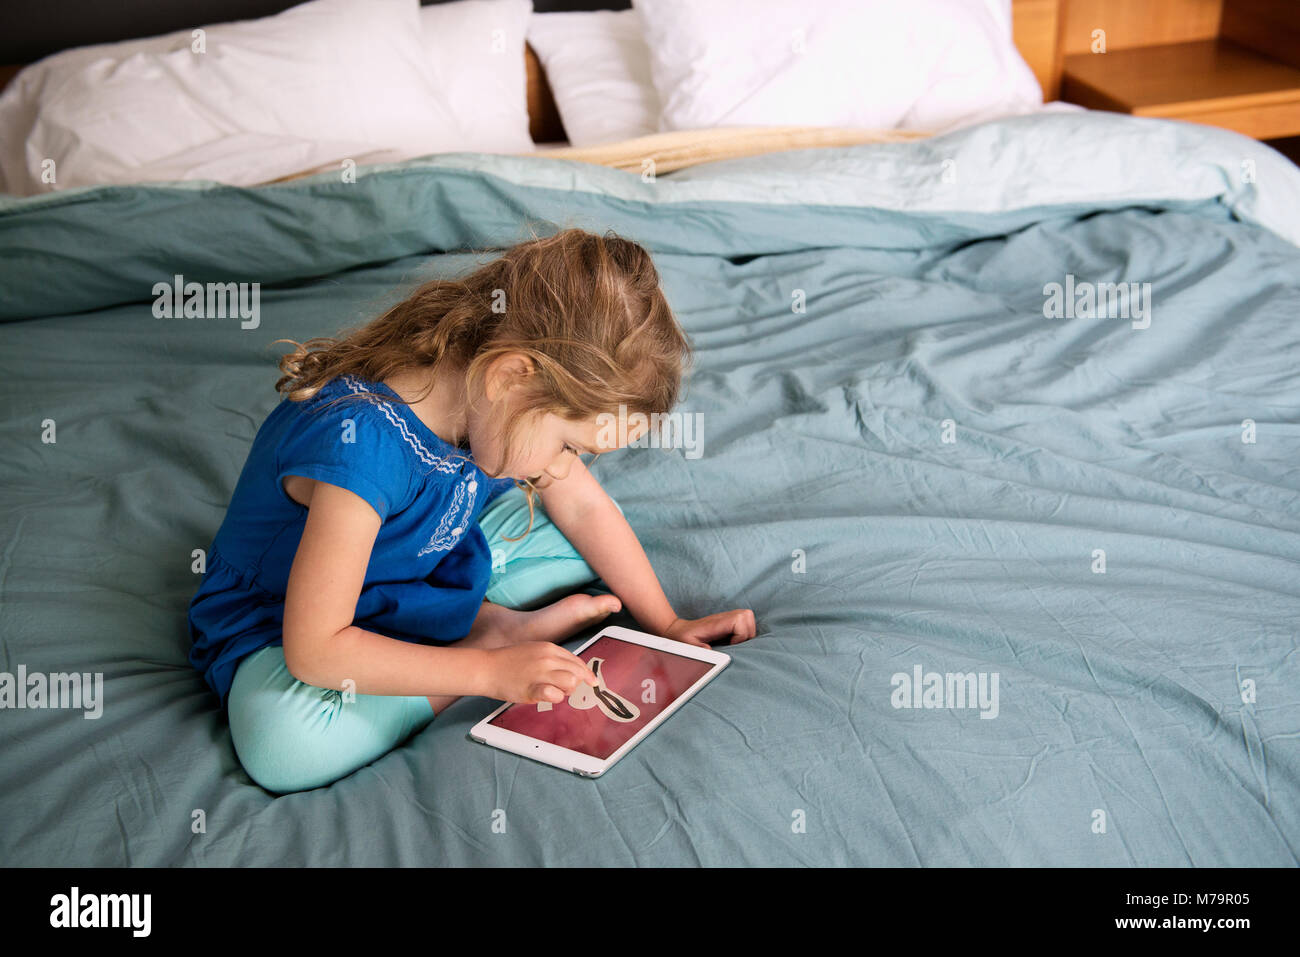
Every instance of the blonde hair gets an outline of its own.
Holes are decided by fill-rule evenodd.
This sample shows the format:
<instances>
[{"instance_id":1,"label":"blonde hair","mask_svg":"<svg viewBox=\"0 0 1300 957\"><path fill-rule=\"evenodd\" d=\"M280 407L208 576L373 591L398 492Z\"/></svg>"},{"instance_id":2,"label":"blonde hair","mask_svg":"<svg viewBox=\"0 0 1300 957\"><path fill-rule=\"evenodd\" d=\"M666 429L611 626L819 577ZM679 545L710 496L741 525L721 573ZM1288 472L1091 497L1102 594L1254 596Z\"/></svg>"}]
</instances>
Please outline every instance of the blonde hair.
<instances>
[{"instance_id":1,"label":"blonde hair","mask_svg":"<svg viewBox=\"0 0 1300 957\"><path fill-rule=\"evenodd\" d=\"M446 370L463 370L466 386L458 416L482 390L488 364L506 353L521 353L531 359L534 371L519 383L520 414L509 418L498 437L504 452L495 470L499 473L514 454L520 430L537 416L548 412L572 421L588 420L603 413L667 414L677 405L683 376L692 361L691 346L662 293L659 275L646 248L608 232L604 236L568 228L547 237L522 242L462 278L429 280L369 324L335 338L313 338L304 343L288 340L296 348L278 361L282 374L275 387L293 401L306 401L337 376L352 375L374 382L410 370L427 370L433 376ZM537 488L530 479L514 482L527 493L530 532Z\"/></svg>"}]
</instances>

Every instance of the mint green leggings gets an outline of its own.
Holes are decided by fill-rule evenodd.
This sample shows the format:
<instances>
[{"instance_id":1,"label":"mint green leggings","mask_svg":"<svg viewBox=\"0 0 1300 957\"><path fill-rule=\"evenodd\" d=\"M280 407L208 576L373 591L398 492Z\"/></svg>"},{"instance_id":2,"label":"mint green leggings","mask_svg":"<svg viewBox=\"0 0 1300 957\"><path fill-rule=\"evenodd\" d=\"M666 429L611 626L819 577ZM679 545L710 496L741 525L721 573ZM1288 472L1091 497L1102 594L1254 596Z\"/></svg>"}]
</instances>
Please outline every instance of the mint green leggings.
<instances>
[{"instance_id":1,"label":"mint green leggings","mask_svg":"<svg viewBox=\"0 0 1300 957\"><path fill-rule=\"evenodd\" d=\"M282 645L261 648L240 661L227 699L230 729L237 756L249 776L268 791L283 793L325 786L376 760L431 722L436 717L426 697L351 694L346 702L342 692L308 685L292 677L285 664ZM479 519L493 555L493 572L485 599L517 610L539 607L596 580L596 575L536 502L533 529L519 542L503 542L502 535L519 536L528 525L528 509L523 491L514 488L494 500Z\"/></svg>"}]
</instances>

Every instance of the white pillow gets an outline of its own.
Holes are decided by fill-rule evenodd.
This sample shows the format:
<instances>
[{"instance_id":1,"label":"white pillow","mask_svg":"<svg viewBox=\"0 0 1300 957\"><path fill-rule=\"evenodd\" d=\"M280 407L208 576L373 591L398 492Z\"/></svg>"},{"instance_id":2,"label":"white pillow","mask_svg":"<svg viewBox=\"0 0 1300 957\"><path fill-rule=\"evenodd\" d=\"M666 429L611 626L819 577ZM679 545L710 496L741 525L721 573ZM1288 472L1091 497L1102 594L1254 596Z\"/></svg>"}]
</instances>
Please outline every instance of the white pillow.
<instances>
[{"instance_id":1,"label":"white pillow","mask_svg":"<svg viewBox=\"0 0 1300 957\"><path fill-rule=\"evenodd\" d=\"M253 185L340 160L393 160L442 151L525 151L531 148L522 78L516 95L525 120L495 129L477 101L467 102L440 89L433 61L440 56L464 69L465 48L488 43L481 0L446 5L467 10L466 30L441 29L432 39L424 36L418 0L313 0L271 17L203 27L204 53L193 52L193 32L187 29L160 37L74 49L47 58L19 73L0 99L0 130L9 148L0 152L5 191L25 194L84 185L211 177L235 185ZM493 77L498 58L479 56L480 77ZM56 183L42 183L44 161L55 161ZM531 10L531 0L501 0L502 7ZM522 61L522 21L517 58Z\"/></svg>"},{"instance_id":2,"label":"white pillow","mask_svg":"<svg viewBox=\"0 0 1300 957\"><path fill-rule=\"evenodd\" d=\"M458 0L419 8L426 55L440 99L456 116L463 140L455 149L490 152L526 152L534 148L529 129L524 41L533 9L533 0Z\"/></svg>"},{"instance_id":3,"label":"white pillow","mask_svg":"<svg viewBox=\"0 0 1300 957\"><path fill-rule=\"evenodd\" d=\"M630 9L621 11L547 13L534 15L529 23L527 38L545 70L570 146L586 147L658 133L659 101L651 76L650 59L637 13Z\"/></svg>"},{"instance_id":4,"label":"white pillow","mask_svg":"<svg viewBox=\"0 0 1300 957\"><path fill-rule=\"evenodd\" d=\"M682 0L632 0L650 53L652 78L661 102L660 130L743 125L817 125L938 130L976 117L1019 112L1042 105L1041 90L1012 42L1008 0Z\"/></svg>"}]
</instances>

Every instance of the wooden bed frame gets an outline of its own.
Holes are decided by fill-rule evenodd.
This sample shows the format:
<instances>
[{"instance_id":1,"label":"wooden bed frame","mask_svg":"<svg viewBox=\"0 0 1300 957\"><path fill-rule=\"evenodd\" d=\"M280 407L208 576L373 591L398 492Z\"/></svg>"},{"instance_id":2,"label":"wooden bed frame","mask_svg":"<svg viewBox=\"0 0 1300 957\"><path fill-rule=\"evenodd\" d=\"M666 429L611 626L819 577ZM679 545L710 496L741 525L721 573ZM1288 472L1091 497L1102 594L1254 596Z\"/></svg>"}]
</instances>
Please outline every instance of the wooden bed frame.
<instances>
[{"instance_id":1,"label":"wooden bed frame","mask_svg":"<svg viewBox=\"0 0 1300 957\"><path fill-rule=\"evenodd\" d=\"M1055 99L1059 96L1062 61L1061 55L1064 0L1012 0L1014 39L1019 51L1035 74L1043 90L1045 102ZM535 143L559 143L567 140L556 104L540 62L531 47L525 44L525 59L527 74L527 100L530 119L530 132ZM551 4L535 3L535 9L542 13L544 7L556 9L578 9L596 7L626 8L628 3L574 2L559 1ZM24 64L0 66L0 89L4 88ZM21 16L10 17L10 25L16 28ZM293 3L271 3L273 7L286 8ZM250 14L243 12L228 19L245 18ZM206 16L203 22L218 22ZM71 45L85 45L79 41Z\"/></svg>"}]
</instances>

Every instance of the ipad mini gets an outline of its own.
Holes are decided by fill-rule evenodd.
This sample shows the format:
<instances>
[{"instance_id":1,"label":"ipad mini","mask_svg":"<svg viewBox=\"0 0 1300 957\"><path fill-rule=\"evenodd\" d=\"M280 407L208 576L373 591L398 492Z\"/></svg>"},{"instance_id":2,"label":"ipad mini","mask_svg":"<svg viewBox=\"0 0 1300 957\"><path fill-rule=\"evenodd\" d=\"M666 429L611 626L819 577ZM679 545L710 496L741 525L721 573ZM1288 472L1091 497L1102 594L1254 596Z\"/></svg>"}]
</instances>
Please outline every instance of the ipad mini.
<instances>
[{"instance_id":1,"label":"ipad mini","mask_svg":"<svg viewBox=\"0 0 1300 957\"><path fill-rule=\"evenodd\" d=\"M588 777L599 777L667 719L731 662L727 653L616 626L608 626L574 652L598 676L595 686L583 681L568 698L555 703L507 703L476 724L469 734L472 740Z\"/></svg>"}]
</instances>

